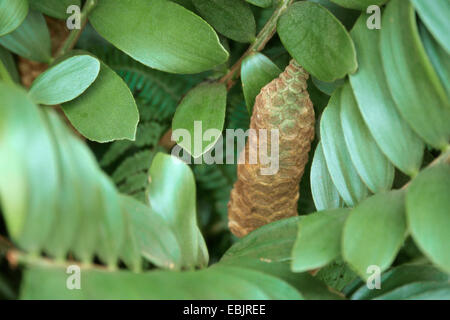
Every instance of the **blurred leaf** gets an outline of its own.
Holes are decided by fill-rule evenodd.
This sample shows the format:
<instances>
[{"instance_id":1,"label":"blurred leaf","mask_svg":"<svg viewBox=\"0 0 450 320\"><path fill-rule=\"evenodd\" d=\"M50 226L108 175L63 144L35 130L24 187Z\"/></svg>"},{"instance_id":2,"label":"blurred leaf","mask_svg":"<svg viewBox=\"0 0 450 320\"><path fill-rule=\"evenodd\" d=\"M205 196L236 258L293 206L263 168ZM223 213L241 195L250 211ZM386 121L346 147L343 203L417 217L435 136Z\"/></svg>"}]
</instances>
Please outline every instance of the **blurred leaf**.
<instances>
[{"instance_id":1,"label":"blurred leaf","mask_svg":"<svg viewBox=\"0 0 450 320\"><path fill-rule=\"evenodd\" d=\"M339 193L347 205L353 206L368 196L368 190L362 181L355 169L351 160L350 155L346 147L340 118L342 87L334 92L326 109L324 110L320 124L320 129L322 141L322 147L329 173Z\"/></svg>"},{"instance_id":2,"label":"blurred leaf","mask_svg":"<svg viewBox=\"0 0 450 320\"><path fill-rule=\"evenodd\" d=\"M140 257L142 256L154 264L159 267L171 269L181 269L181 250L178 242L176 236L167 223L161 216L153 212L151 208L128 196L121 196L120 199L127 221L127 240L124 244L122 252L122 256L127 264L137 271L140 271L142 262Z\"/></svg>"},{"instance_id":3,"label":"blurred leaf","mask_svg":"<svg viewBox=\"0 0 450 320\"><path fill-rule=\"evenodd\" d=\"M17 0L13 1L9 0L0 0L0 36L3 36L13 31L20 26L26 17L28 13L29 6L27 0Z\"/></svg>"},{"instance_id":4,"label":"blurred leaf","mask_svg":"<svg viewBox=\"0 0 450 320\"><path fill-rule=\"evenodd\" d=\"M228 57L226 50L222 47L214 30L201 18L177 4L164 0L135 0L131 6L129 1L102 0L92 12L89 19L94 28L106 39L114 45L140 62L155 69L175 73L196 73L208 70L226 61Z\"/></svg>"},{"instance_id":5,"label":"blurred leaf","mask_svg":"<svg viewBox=\"0 0 450 320\"><path fill-rule=\"evenodd\" d=\"M199 266L205 267L208 262L208 256L203 238L197 225L196 210L196 188L193 174L188 165L177 158L166 154L158 153L155 157L151 165L149 173L151 181L149 185L148 196L149 202L153 211L164 219L176 236L181 249L181 259L183 267L192 268Z\"/></svg>"},{"instance_id":6,"label":"blurred leaf","mask_svg":"<svg viewBox=\"0 0 450 320\"><path fill-rule=\"evenodd\" d=\"M242 87L248 111L251 116L256 97L264 86L277 77L282 71L268 58L263 54L255 52L244 59L242 63L241 72Z\"/></svg>"},{"instance_id":7,"label":"blurred leaf","mask_svg":"<svg viewBox=\"0 0 450 320\"><path fill-rule=\"evenodd\" d=\"M328 170L324 156L321 142L319 142L315 151L311 169L310 180L312 195L316 208L318 211L330 209L335 209L343 206L343 202L332 180Z\"/></svg>"},{"instance_id":8,"label":"blurred leaf","mask_svg":"<svg viewBox=\"0 0 450 320\"><path fill-rule=\"evenodd\" d=\"M61 268L53 268L31 267L25 273L20 298L25 300L44 299L134 299L197 300L214 299L212 300L227 299L245 300L252 299L301 299L301 295L291 286L277 278L260 272L242 268L225 266L216 266L216 267L198 271L175 272L165 271L155 271L138 274L125 271L111 272L92 270L82 271L82 285L80 290L67 290L66 285L67 277L66 270Z\"/></svg>"},{"instance_id":9,"label":"blurred leaf","mask_svg":"<svg viewBox=\"0 0 450 320\"><path fill-rule=\"evenodd\" d=\"M0 37L0 44L11 51L27 59L40 62L49 63L51 59L51 43L49 31L47 27L46 22L42 14L31 10L22 24L12 32L4 36Z\"/></svg>"},{"instance_id":10,"label":"blurred leaf","mask_svg":"<svg viewBox=\"0 0 450 320\"><path fill-rule=\"evenodd\" d=\"M340 257L331 263L324 267L320 269L316 276L319 279L325 283L332 288L341 292L346 295L343 289L345 288L355 280L359 278Z\"/></svg>"},{"instance_id":11,"label":"blurred leaf","mask_svg":"<svg viewBox=\"0 0 450 320\"><path fill-rule=\"evenodd\" d=\"M353 42L345 28L338 19L334 16L325 8L315 3L307 2L296 2L288 8L284 14L279 18L277 30L281 40L287 50L295 59L300 64L310 73L317 78L326 82L332 82L338 79L343 78L346 74L355 72L357 68L356 54Z\"/></svg>"},{"instance_id":12,"label":"blurred leaf","mask_svg":"<svg viewBox=\"0 0 450 320\"><path fill-rule=\"evenodd\" d=\"M373 299L395 290L410 283L419 282L429 282L427 281L448 283L450 279L449 275L441 272L433 266L423 265L401 265L403 266L396 267L382 274L381 279L381 289L377 290L371 290L364 284L352 295L351 299L356 300L362 300Z\"/></svg>"},{"instance_id":13,"label":"blurred leaf","mask_svg":"<svg viewBox=\"0 0 450 320\"><path fill-rule=\"evenodd\" d=\"M394 168L379 148L368 129L361 115L352 91L350 84L346 83L342 90L341 99L341 122L345 140L351 159L357 171L361 178L373 193L391 190L394 178Z\"/></svg>"},{"instance_id":14,"label":"blurred leaf","mask_svg":"<svg viewBox=\"0 0 450 320\"><path fill-rule=\"evenodd\" d=\"M393 0L389 2L383 17L383 27L381 31L381 49L384 67L392 95L401 114L421 137L433 147L442 149L446 147L450 138L450 127L448 123L450 116L450 102L447 98L445 90L426 55L425 49L420 41L416 22L414 9L409 1Z\"/></svg>"},{"instance_id":15,"label":"blurred leaf","mask_svg":"<svg viewBox=\"0 0 450 320\"><path fill-rule=\"evenodd\" d=\"M81 0L28 0L32 9L37 10L49 16L59 19L66 19L70 16L67 12L67 8L71 5L76 5L80 7L81 5Z\"/></svg>"},{"instance_id":16,"label":"blurred leaf","mask_svg":"<svg viewBox=\"0 0 450 320\"><path fill-rule=\"evenodd\" d=\"M318 79L312 76L312 80L314 84L319 90L328 95L331 96L336 89L341 86L345 83L345 79L340 79L330 83L331 82L325 82Z\"/></svg>"},{"instance_id":17,"label":"blurred leaf","mask_svg":"<svg viewBox=\"0 0 450 320\"><path fill-rule=\"evenodd\" d=\"M82 95L75 99L62 105L62 109L72 124L82 135L91 140L99 142L107 142L124 139L135 140L136 128L139 120L139 116L136 104L132 95L128 87L120 77L104 63L101 61L100 72L95 81Z\"/></svg>"},{"instance_id":18,"label":"blurred leaf","mask_svg":"<svg viewBox=\"0 0 450 320\"><path fill-rule=\"evenodd\" d=\"M447 272L450 272L450 252L449 248L450 240L450 200L449 196L450 184L450 164L443 163L424 170L413 180L407 191L406 202L408 224L413 238L424 253L439 267Z\"/></svg>"},{"instance_id":19,"label":"blurred leaf","mask_svg":"<svg viewBox=\"0 0 450 320\"><path fill-rule=\"evenodd\" d=\"M31 99L37 104L54 105L66 102L74 99L84 92L96 79L100 70L100 62L96 59L88 55L78 55L67 59L54 66L43 73L33 82L29 92Z\"/></svg>"},{"instance_id":20,"label":"blurred leaf","mask_svg":"<svg viewBox=\"0 0 450 320\"><path fill-rule=\"evenodd\" d=\"M219 83L203 83L191 90L183 99L178 106L172 121L172 129L174 140L185 150L191 154L194 158L198 158L213 147L220 137L224 125L227 93L225 84Z\"/></svg>"},{"instance_id":21,"label":"blurred leaf","mask_svg":"<svg viewBox=\"0 0 450 320\"><path fill-rule=\"evenodd\" d=\"M304 217L299 224L298 236L292 251L292 270L296 272L302 272L322 267L331 262L340 255L341 247L341 239L342 229L349 212L349 209L337 209L335 210L317 212Z\"/></svg>"},{"instance_id":22,"label":"blurred leaf","mask_svg":"<svg viewBox=\"0 0 450 320\"><path fill-rule=\"evenodd\" d=\"M405 239L406 233L406 221L404 203L404 191L392 191L388 193L380 193L365 200L352 210L344 226L342 242L342 254L345 261L365 280L369 277L367 270L369 266L374 265L378 266L382 271L388 268L394 260Z\"/></svg>"},{"instance_id":23,"label":"blurred leaf","mask_svg":"<svg viewBox=\"0 0 450 320\"><path fill-rule=\"evenodd\" d=\"M267 8L273 5L273 0L244 0L247 2L256 6L263 8Z\"/></svg>"},{"instance_id":24,"label":"blurred leaf","mask_svg":"<svg viewBox=\"0 0 450 320\"><path fill-rule=\"evenodd\" d=\"M390 0L330 0L341 6L347 8L360 10L365 11L369 6L374 5L380 6L384 4Z\"/></svg>"},{"instance_id":25,"label":"blurred leaf","mask_svg":"<svg viewBox=\"0 0 450 320\"><path fill-rule=\"evenodd\" d=\"M429 282L414 282L395 289L389 292L379 296L374 299L377 300L450 300L450 284L448 283L428 281Z\"/></svg>"},{"instance_id":26,"label":"blurred leaf","mask_svg":"<svg viewBox=\"0 0 450 320\"><path fill-rule=\"evenodd\" d=\"M441 82L445 89L448 97L450 97L450 54L445 51L443 47L439 45L439 44L422 23L419 27L421 38L422 41L428 56L430 60L433 65L435 70L440 78Z\"/></svg>"},{"instance_id":27,"label":"blurred leaf","mask_svg":"<svg viewBox=\"0 0 450 320\"><path fill-rule=\"evenodd\" d=\"M256 28L255 19L251 10L248 4L241 0L191 0L203 18L215 28L218 32L231 39L240 42L252 42L255 38Z\"/></svg>"},{"instance_id":28,"label":"blurred leaf","mask_svg":"<svg viewBox=\"0 0 450 320\"><path fill-rule=\"evenodd\" d=\"M351 34L355 44L358 56L359 70L354 74L350 76L350 82L362 116L370 132L380 148L393 164L406 174L413 176L419 171L422 161L424 145L422 141L400 115L387 85L379 48L380 30L369 30L366 25L366 16L363 14L356 24Z\"/></svg>"},{"instance_id":29,"label":"blurred leaf","mask_svg":"<svg viewBox=\"0 0 450 320\"><path fill-rule=\"evenodd\" d=\"M306 272L304 273L295 273L290 270L289 264L287 261L283 262L271 262L264 260L253 258L243 257L245 258L221 261L218 265L232 266L245 268L259 271L270 275L285 281L300 292L304 299L311 300L338 300L343 298L330 291L324 283Z\"/></svg>"},{"instance_id":30,"label":"blurred leaf","mask_svg":"<svg viewBox=\"0 0 450 320\"><path fill-rule=\"evenodd\" d=\"M72 146L72 139L68 130L55 112L50 112L50 109L46 109L46 113L52 138L55 142L55 150L59 166L59 181L60 191L58 197L56 210L58 211L52 226L52 231L45 243L45 251L51 256L59 260L64 260L67 253L70 249L77 235L77 227L80 223L80 219L82 215L82 208L81 204L83 191L86 187L80 180L80 174L77 169L77 155L74 154L74 150Z\"/></svg>"},{"instance_id":31,"label":"blurred leaf","mask_svg":"<svg viewBox=\"0 0 450 320\"><path fill-rule=\"evenodd\" d=\"M421 19L425 24L438 42L444 47L448 54L450 54L450 36L448 31L450 30L450 23L449 19L450 13L450 2L446 0L435 0L431 1L423 0L412 0L412 4L413 4Z\"/></svg>"},{"instance_id":32,"label":"blurred leaf","mask_svg":"<svg viewBox=\"0 0 450 320\"><path fill-rule=\"evenodd\" d=\"M27 250L33 253L38 253L48 238L54 217L50 212L55 211L56 201L56 193L58 189L58 175L57 160L53 151L53 142L47 131L47 125L41 112L28 97L25 91L21 88L0 82L0 95L2 102L0 113L0 194L4 217L9 233L13 240L17 242L20 248Z\"/></svg>"},{"instance_id":33,"label":"blurred leaf","mask_svg":"<svg viewBox=\"0 0 450 320\"><path fill-rule=\"evenodd\" d=\"M263 226L255 230L234 244L222 257L221 262L237 261L246 258L253 258L268 262L278 262L291 260L291 251L297 235L298 223L303 217L293 217L291 218L283 219Z\"/></svg>"},{"instance_id":34,"label":"blurred leaf","mask_svg":"<svg viewBox=\"0 0 450 320\"><path fill-rule=\"evenodd\" d=\"M13 55L7 50L0 46L0 60L4 65L9 74L13 80L14 82L18 83L20 82L20 78Z\"/></svg>"}]
</instances>

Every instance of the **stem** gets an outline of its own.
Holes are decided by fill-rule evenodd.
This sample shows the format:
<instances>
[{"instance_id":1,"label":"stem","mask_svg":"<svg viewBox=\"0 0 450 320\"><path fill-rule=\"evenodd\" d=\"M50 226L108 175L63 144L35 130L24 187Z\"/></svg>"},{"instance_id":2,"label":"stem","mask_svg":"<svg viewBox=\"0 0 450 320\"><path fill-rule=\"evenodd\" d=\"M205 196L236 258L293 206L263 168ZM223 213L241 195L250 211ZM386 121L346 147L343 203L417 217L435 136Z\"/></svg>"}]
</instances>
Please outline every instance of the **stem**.
<instances>
[{"instance_id":1,"label":"stem","mask_svg":"<svg viewBox=\"0 0 450 320\"><path fill-rule=\"evenodd\" d=\"M1 79L5 82L9 84L14 84L14 82L9 73L7 69L1 60L0 61L0 79Z\"/></svg>"},{"instance_id":2,"label":"stem","mask_svg":"<svg viewBox=\"0 0 450 320\"><path fill-rule=\"evenodd\" d=\"M280 16L293 1L294 0L280 0L277 7L270 18L264 26L258 35L253 43L248 49L240 58L231 68L228 73L218 81L222 83L226 83L228 91L235 83L237 78L239 78L242 61L249 55L255 52L258 52L264 49L265 46L270 40L273 36L276 30L277 21Z\"/></svg>"},{"instance_id":3,"label":"stem","mask_svg":"<svg viewBox=\"0 0 450 320\"><path fill-rule=\"evenodd\" d=\"M56 58L60 57L64 55L74 48L79 38L87 23L89 14L94 9L97 4L98 0L87 0L82 10L81 15L81 28L72 30L63 45L57 53L55 57Z\"/></svg>"}]
</instances>

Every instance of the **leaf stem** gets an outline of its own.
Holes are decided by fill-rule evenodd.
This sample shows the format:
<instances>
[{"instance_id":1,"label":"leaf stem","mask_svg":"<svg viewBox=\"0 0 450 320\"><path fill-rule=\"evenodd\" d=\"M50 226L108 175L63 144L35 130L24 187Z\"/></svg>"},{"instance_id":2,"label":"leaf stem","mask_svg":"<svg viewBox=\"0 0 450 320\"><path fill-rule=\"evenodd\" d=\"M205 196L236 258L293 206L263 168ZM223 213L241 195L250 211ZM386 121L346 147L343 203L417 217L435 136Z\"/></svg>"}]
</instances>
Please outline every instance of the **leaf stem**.
<instances>
[{"instance_id":1,"label":"leaf stem","mask_svg":"<svg viewBox=\"0 0 450 320\"><path fill-rule=\"evenodd\" d=\"M92 10L94 9L98 2L98 0L87 0L82 10L81 15L81 28L72 30L62 46L55 56L55 58L61 57L73 49L77 42L88 21L88 17Z\"/></svg>"},{"instance_id":2,"label":"leaf stem","mask_svg":"<svg viewBox=\"0 0 450 320\"><path fill-rule=\"evenodd\" d=\"M240 58L231 68L226 75L225 75L218 81L226 84L228 90L232 88L240 75L240 71L242 62L246 57L252 53L261 51L270 40L273 36L275 32L278 19L281 15L294 0L279 0L277 7L252 44L247 50Z\"/></svg>"},{"instance_id":3,"label":"leaf stem","mask_svg":"<svg viewBox=\"0 0 450 320\"><path fill-rule=\"evenodd\" d=\"M0 60L0 79L1 79L5 82L9 84L14 84L14 82L9 73L3 62L3 61Z\"/></svg>"}]
</instances>

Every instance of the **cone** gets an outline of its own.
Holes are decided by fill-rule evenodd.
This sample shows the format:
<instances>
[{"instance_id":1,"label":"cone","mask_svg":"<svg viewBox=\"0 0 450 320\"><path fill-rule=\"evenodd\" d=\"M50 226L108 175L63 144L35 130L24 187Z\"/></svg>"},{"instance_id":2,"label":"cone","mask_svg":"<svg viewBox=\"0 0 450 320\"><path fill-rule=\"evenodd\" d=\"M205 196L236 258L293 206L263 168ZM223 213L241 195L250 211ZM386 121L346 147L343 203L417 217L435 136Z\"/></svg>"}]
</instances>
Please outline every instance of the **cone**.
<instances>
[{"instance_id":1,"label":"cone","mask_svg":"<svg viewBox=\"0 0 450 320\"><path fill-rule=\"evenodd\" d=\"M314 135L314 109L307 90L308 73L293 60L284 72L278 77L264 87L256 99L251 119L250 128L256 130L256 135L249 135L245 148L245 152L240 153L240 161L247 160L242 164L238 164L238 177L231 193L228 205L229 227L232 233L238 237L242 237L254 230L264 225L277 220L297 215L297 205L299 197L299 184L308 160L308 155ZM271 175L263 174L261 170L269 166L260 160L267 160L259 155L259 145L266 143L269 154L273 143L279 143L279 167L277 172ZM252 153L258 155L256 164L249 164L249 157ZM278 129L279 139L270 135L271 129ZM267 136L261 135L259 129L266 129Z\"/></svg>"}]
</instances>

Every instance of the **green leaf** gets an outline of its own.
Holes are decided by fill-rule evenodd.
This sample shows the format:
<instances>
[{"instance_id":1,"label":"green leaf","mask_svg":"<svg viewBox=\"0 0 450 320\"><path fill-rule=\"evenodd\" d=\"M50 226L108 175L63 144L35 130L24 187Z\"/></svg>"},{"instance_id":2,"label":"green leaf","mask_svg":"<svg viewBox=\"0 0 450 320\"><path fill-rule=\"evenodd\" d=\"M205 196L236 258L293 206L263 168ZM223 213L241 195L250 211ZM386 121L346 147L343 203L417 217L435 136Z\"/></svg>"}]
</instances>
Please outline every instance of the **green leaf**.
<instances>
[{"instance_id":1,"label":"green leaf","mask_svg":"<svg viewBox=\"0 0 450 320\"><path fill-rule=\"evenodd\" d=\"M297 235L298 223L302 217L293 217L291 218L283 219L263 226L257 229L246 236L233 245L222 257L221 262L239 261L244 258L258 259L262 261L275 262L287 261L291 259L291 251Z\"/></svg>"},{"instance_id":2,"label":"green leaf","mask_svg":"<svg viewBox=\"0 0 450 320\"><path fill-rule=\"evenodd\" d=\"M59 175L58 176L57 160L53 151L54 145L52 140L47 131L47 125L41 112L28 97L25 91L17 87L0 82L0 96L2 100L2 107L0 113L0 194L3 212L10 236L18 243L21 248L33 253L37 253L41 250L49 235L54 217L51 213L55 210Z\"/></svg>"},{"instance_id":3,"label":"green leaf","mask_svg":"<svg viewBox=\"0 0 450 320\"><path fill-rule=\"evenodd\" d=\"M248 111L251 116L252 112L256 97L264 86L277 77L282 72L271 60L261 53L252 53L243 60L241 70L241 78L243 91Z\"/></svg>"},{"instance_id":4,"label":"green leaf","mask_svg":"<svg viewBox=\"0 0 450 320\"><path fill-rule=\"evenodd\" d=\"M27 0L18 0L14 1L8 0L0 0L0 36L3 36L13 31L20 26L20 25L25 19L28 13L28 9L29 9Z\"/></svg>"},{"instance_id":5,"label":"green leaf","mask_svg":"<svg viewBox=\"0 0 450 320\"><path fill-rule=\"evenodd\" d=\"M424 253L439 267L447 272L450 272L450 252L449 248L450 238L450 200L448 195L450 188L450 167L446 162L424 170L413 180L407 191L406 202L408 224L413 238Z\"/></svg>"},{"instance_id":6,"label":"green leaf","mask_svg":"<svg viewBox=\"0 0 450 320\"><path fill-rule=\"evenodd\" d=\"M350 84L346 83L342 90L341 99L341 122L345 140L351 159L359 175L371 191L375 193L390 190L392 186L394 178L394 168L379 148L368 129L361 115L352 91Z\"/></svg>"},{"instance_id":7,"label":"green leaf","mask_svg":"<svg viewBox=\"0 0 450 320\"><path fill-rule=\"evenodd\" d=\"M330 96L331 96L336 89L341 86L345 83L345 79L340 79L330 83L331 82L325 82L318 79L312 76L312 80L315 86L322 92Z\"/></svg>"},{"instance_id":8,"label":"green leaf","mask_svg":"<svg viewBox=\"0 0 450 320\"><path fill-rule=\"evenodd\" d=\"M247 2L253 5L263 8L267 8L273 5L273 0L244 0Z\"/></svg>"},{"instance_id":9,"label":"green leaf","mask_svg":"<svg viewBox=\"0 0 450 320\"><path fill-rule=\"evenodd\" d=\"M437 41L444 47L448 54L450 54L450 36L448 32L450 29L450 22L448 18L450 15L450 2L443 0L435 0L431 1L423 0L412 0L412 4L413 4L421 19L425 24L434 36Z\"/></svg>"},{"instance_id":10,"label":"green leaf","mask_svg":"<svg viewBox=\"0 0 450 320\"><path fill-rule=\"evenodd\" d=\"M380 6L384 4L390 0L330 0L341 6L347 8L353 9L357 9L362 11L366 11L366 10L369 6L374 5Z\"/></svg>"},{"instance_id":11,"label":"green leaf","mask_svg":"<svg viewBox=\"0 0 450 320\"><path fill-rule=\"evenodd\" d=\"M329 0L309 0L310 2L314 2L319 4L326 8L327 9L340 20L347 29L351 29L357 19L360 15L360 12L356 10L352 10L350 9L344 8L334 3Z\"/></svg>"},{"instance_id":12,"label":"green leaf","mask_svg":"<svg viewBox=\"0 0 450 320\"><path fill-rule=\"evenodd\" d=\"M153 212L151 208L128 196L121 196L121 201L127 220L127 239L123 246L122 255L126 263L136 270L141 270L141 256L159 267L178 270L181 269L181 250L178 242L176 236L167 223L161 216Z\"/></svg>"},{"instance_id":13,"label":"green leaf","mask_svg":"<svg viewBox=\"0 0 450 320\"><path fill-rule=\"evenodd\" d=\"M450 117L450 102L447 98L445 90L426 55L425 49L420 41L416 22L414 9L409 1L393 0L389 2L383 17L383 27L381 31L381 48L383 63L391 93L401 114L417 133L429 144L436 148L442 149L446 147L450 138L450 127L447 122Z\"/></svg>"},{"instance_id":14,"label":"green leaf","mask_svg":"<svg viewBox=\"0 0 450 320\"><path fill-rule=\"evenodd\" d=\"M25 300L44 299L97 299L115 300L122 299L145 300L149 299L194 300L204 300L208 299L217 300L231 299L236 300L263 299L301 299L301 295L294 288L283 281L270 275L257 271L241 268L225 266L219 266L199 271L174 272L166 271L154 271L138 274L126 271L108 272L96 270L82 270L81 290L68 290L66 286L67 276L65 268L37 267L26 269L21 289L20 298Z\"/></svg>"},{"instance_id":15,"label":"green leaf","mask_svg":"<svg viewBox=\"0 0 450 320\"><path fill-rule=\"evenodd\" d=\"M134 140L139 117L137 107L133 97L129 89L121 78L103 62L100 62L100 72L96 80L82 95L75 99L62 105L62 109L72 124L82 135L91 140L99 142L107 142L115 140L125 139Z\"/></svg>"},{"instance_id":16,"label":"green leaf","mask_svg":"<svg viewBox=\"0 0 450 320\"><path fill-rule=\"evenodd\" d=\"M3 64L14 82L19 83L20 81L20 77L18 71L16 67L16 63L12 54L7 50L0 46L0 60Z\"/></svg>"},{"instance_id":17,"label":"green leaf","mask_svg":"<svg viewBox=\"0 0 450 320\"><path fill-rule=\"evenodd\" d=\"M441 282L428 281L426 282L414 282L395 289L389 292L382 295L376 297L375 300L450 300L450 284Z\"/></svg>"},{"instance_id":18,"label":"green leaf","mask_svg":"<svg viewBox=\"0 0 450 320\"><path fill-rule=\"evenodd\" d=\"M37 104L54 105L70 101L74 99L84 92L96 79L100 71L100 62L95 58L88 55L77 55L69 58L57 64L40 75L33 83L29 93L32 100Z\"/></svg>"},{"instance_id":19,"label":"green leaf","mask_svg":"<svg viewBox=\"0 0 450 320\"><path fill-rule=\"evenodd\" d=\"M352 300L363 300L372 299L390 292L410 283L419 282L437 282L448 283L450 277L432 266L426 265L401 265L403 266L396 267L382 274L381 279L381 289L376 290L372 290L367 287L366 284L362 285L351 297Z\"/></svg>"},{"instance_id":20,"label":"green leaf","mask_svg":"<svg viewBox=\"0 0 450 320\"><path fill-rule=\"evenodd\" d=\"M182 100L176 110L172 123L173 138L182 148L191 154L194 158L198 158L213 147L220 137L224 125L227 93L225 84L219 83L203 83L191 90Z\"/></svg>"},{"instance_id":21,"label":"green leaf","mask_svg":"<svg viewBox=\"0 0 450 320\"><path fill-rule=\"evenodd\" d=\"M255 40L256 26L255 19L249 5L241 0L191 0L202 17L218 31L218 32L231 39L240 42L251 42Z\"/></svg>"},{"instance_id":22,"label":"green leaf","mask_svg":"<svg viewBox=\"0 0 450 320\"><path fill-rule=\"evenodd\" d=\"M196 209L196 190L194 178L189 166L174 156L158 153L153 160L150 168L149 175L150 183L148 189L148 197L150 205L153 211L164 219L176 236L181 249L182 266L190 268L207 265L208 259L204 241L197 226Z\"/></svg>"},{"instance_id":23,"label":"green leaf","mask_svg":"<svg viewBox=\"0 0 450 320\"><path fill-rule=\"evenodd\" d=\"M268 274L285 281L300 292L304 299L311 300L338 300L342 298L336 294L331 292L324 283L306 272L304 273L295 273L290 270L289 262L276 262L252 258L242 257L244 258L221 261L218 265L232 266L255 270Z\"/></svg>"},{"instance_id":24,"label":"green leaf","mask_svg":"<svg viewBox=\"0 0 450 320\"><path fill-rule=\"evenodd\" d=\"M101 0L91 14L89 20L94 27L101 35L115 46L143 64L163 71L175 73L196 73L204 71L225 62L228 58L228 53L221 45L216 33L206 22L190 11L175 3L164 0L137 0L131 1Z\"/></svg>"},{"instance_id":25,"label":"green leaf","mask_svg":"<svg viewBox=\"0 0 450 320\"><path fill-rule=\"evenodd\" d=\"M366 25L366 15L362 14L351 33L358 55L359 70L354 74L350 76L350 82L362 116L373 137L382 151L395 166L408 175L413 176L417 174L421 166L424 146L423 142L400 115L387 85L385 73L382 67L382 61L379 48L380 36L380 30L369 30Z\"/></svg>"},{"instance_id":26,"label":"green leaf","mask_svg":"<svg viewBox=\"0 0 450 320\"><path fill-rule=\"evenodd\" d=\"M85 186L80 179L80 174L77 168L77 157L72 146L72 139L68 130L57 114L50 109L46 109L46 113L52 138L55 142L55 151L57 155L59 165L60 181L60 189L56 209L58 213L52 226L52 230L45 244L45 251L51 256L59 260L63 261L67 252L69 251L77 235L78 230L76 226L80 224L83 213L81 204L83 192Z\"/></svg>"},{"instance_id":27,"label":"green leaf","mask_svg":"<svg viewBox=\"0 0 450 320\"><path fill-rule=\"evenodd\" d=\"M369 266L376 265L383 271L390 266L403 243L406 235L406 221L404 203L405 192L401 190L387 193L380 193L369 198L362 202L355 208L351 212L344 226L342 241L342 254L345 261L358 273L361 278L366 279L369 277L367 270Z\"/></svg>"},{"instance_id":28,"label":"green leaf","mask_svg":"<svg viewBox=\"0 0 450 320\"><path fill-rule=\"evenodd\" d=\"M323 211L311 214L305 217L300 221L297 239L292 250L292 257L293 259L291 267L294 272L302 272L322 267L330 263L340 255L341 249L341 239L342 229L350 209L335 209L337 210Z\"/></svg>"},{"instance_id":29,"label":"green leaf","mask_svg":"<svg viewBox=\"0 0 450 320\"><path fill-rule=\"evenodd\" d=\"M335 209L343 206L343 202L336 188L333 183L327 167L323 152L322 145L320 141L316 148L311 168L310 178L310 182L312 195L316 208L318 211L330 209Z\"/></svg>"},{"instance_id":30,"label":"green leaf","mask_svg":"<svg viewBox=\"0 0 450 320\"><path fill-rule=\"evenodd\" d=\"M22 24L12 32L4 36L0 37L0 44L11 51L27 59L40 62L49 63L51 59L51 43L49 31L44 18L42 14L31 10Z\"/></svg>"},{"instance_id":31,"label":"green leaf","mask_svg":"<svg viewBox=\"0 0 450 320\"><path fill-rule=\"evenodd\" d=\"M281 16L278 22L277 30L283 44L292 57L310 73L317 78L326 82L332 82L338 79L343 78L346 74L355 72L357 68L356 54L353 42L345 28L337 18L330 13L327 9L318 4L309 2L296 2L287 9L285 13Z\"/></svg>"},{"instance_id":32,"label":"green leaf","mask_svg":"<svg viewBox=\"0 0 450 320\"><path fill-rule=\"evenodd\" d=\"M320 127L322 147L329 173L339 193L347 205L353 206L368 196L368 190L362 181L355 169L346 146L340 119L342 86L333 94L327 107L323 112Z\"/></svg>"},{"instance_id":33,"label":"green leaf","mask_svg":"<svg viewBox=\"0 0 450 320\"><path fill-rule=\"evenodd\" d=\"M450 54L445 51L443 47L439 45L439 44L422 23L419 26L421 38L427 54L445 89L448 97L450 97Z\"/></svg>"},{"instance_id":34,"label":"green leaf","mask_svg":"<svg viewBox=\"0 0 450 320\"><path fill-rule=\"evenodd\" d=\"M66 19L70 16L67 12L67 8L72 5L76 5L80 7L82 2L79 0L29 0L31 8L39 11L49 16L59 19Z\"/></svg>"}]
</instances>

